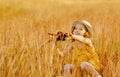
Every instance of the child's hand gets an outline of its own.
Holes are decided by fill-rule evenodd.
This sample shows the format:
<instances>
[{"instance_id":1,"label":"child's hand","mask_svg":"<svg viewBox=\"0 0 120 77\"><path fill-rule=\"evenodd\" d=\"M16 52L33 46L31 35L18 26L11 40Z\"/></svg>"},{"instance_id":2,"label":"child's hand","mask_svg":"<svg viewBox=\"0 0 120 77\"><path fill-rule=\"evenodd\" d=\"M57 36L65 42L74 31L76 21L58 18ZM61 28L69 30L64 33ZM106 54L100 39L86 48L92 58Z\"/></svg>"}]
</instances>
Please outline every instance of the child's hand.
<instances>
[{"instance_id":1,"label":"child's hand","mask_svg":"<svg viewBox=\"0 0 120 77\"><path fill-rule=\"evenodd\" d=\"M71 37L72 35L72 38L85 43L92 47L93 47L93 45L91 39L83 37L84 36L73 35L72 33Z\"/></svg>"},{"instance_id":2,"label":"child's hand","mask_svg":"<svg viewBox=\"0 0 120 77\"><path fill-rule=\"evenodd\" d=\"M75 35L71 34L72 39L75 39Z\"/></svg>"},{"instance_id":3,"label":"child's hand","mask_svg":"<svg viewBox=\"0 0 120 77\"><path fill-rule=\"evenodd\" d=\"M62 57L64 57L64 55L62 51L58 48L57 49L57 54L61 56Z\"/></svg>"},{"instance_id":4,"label":"child's hand","mask_svg":"<svg viewBox=\"0 0 120 77\"><path fill-rule=\"evenodd\" d=\"M82 36L78 35L70 34L71 38L75 40L75 39L78 40L80 38L85 38Z\"/></svg>"},{"instance_id":5,"label":"child's hand","mask_svg":"<svg viewBox=\"0 0 120 77\"><path fill-rule=\"evenodd\" d=\"M74 35L71 33L68 35L73 39L75 39Z\"/></svg>"}]
</instances>

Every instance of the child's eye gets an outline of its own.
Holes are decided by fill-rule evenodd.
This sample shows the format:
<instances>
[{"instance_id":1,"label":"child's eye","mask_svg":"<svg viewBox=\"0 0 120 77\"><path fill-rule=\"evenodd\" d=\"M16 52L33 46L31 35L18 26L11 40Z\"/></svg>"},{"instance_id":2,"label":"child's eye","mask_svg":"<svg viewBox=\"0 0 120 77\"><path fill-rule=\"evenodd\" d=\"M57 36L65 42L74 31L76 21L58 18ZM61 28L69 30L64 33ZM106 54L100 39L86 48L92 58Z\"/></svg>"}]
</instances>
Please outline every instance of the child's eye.
<instances>
[{"instance_id":1,"label":"child's eye","mask_svg":"<svg viewBox=\"0 0 120 77\"><path fill-rule=\"evenodd\" d=\"M77 30L77 28L74 29Z\"/></svg>"}]
</instances>

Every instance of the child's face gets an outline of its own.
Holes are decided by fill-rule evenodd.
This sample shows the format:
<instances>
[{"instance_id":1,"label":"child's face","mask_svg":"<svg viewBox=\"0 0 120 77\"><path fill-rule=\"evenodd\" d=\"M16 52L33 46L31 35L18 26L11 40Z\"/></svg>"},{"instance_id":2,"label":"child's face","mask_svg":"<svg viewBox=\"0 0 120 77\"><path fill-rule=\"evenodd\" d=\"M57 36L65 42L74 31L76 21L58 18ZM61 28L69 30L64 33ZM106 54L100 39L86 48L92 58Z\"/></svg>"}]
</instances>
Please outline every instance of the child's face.
<instances>
[{"instance_id":1,"label":"child's face","mask_svg":"<svg viewBox=\"0 0 120 77\"><path fill-rule=\"evenodd\" d=\"M75 27L74 32L73 30L73 34L78 35L84 36L85 32L86 34L86 29L83 25L79 24L78 23Z\"/></svg>"}]
</instances>

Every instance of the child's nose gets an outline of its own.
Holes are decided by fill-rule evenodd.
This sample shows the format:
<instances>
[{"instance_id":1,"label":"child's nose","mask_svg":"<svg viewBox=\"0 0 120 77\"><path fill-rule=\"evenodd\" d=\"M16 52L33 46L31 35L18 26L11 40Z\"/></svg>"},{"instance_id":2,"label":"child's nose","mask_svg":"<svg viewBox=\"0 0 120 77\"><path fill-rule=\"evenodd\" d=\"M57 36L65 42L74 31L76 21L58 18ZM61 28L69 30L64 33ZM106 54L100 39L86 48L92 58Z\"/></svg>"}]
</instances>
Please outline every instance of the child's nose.
<instances>
[{"instance_id":1,"label":"child's nose","mask_svg":"<svg viewBox=\"0 0 120 77\"><path fill-rule=\"evenodd\" d=\"M76 31L79 32L78 28Z\"/></svg>"}]
</instances>

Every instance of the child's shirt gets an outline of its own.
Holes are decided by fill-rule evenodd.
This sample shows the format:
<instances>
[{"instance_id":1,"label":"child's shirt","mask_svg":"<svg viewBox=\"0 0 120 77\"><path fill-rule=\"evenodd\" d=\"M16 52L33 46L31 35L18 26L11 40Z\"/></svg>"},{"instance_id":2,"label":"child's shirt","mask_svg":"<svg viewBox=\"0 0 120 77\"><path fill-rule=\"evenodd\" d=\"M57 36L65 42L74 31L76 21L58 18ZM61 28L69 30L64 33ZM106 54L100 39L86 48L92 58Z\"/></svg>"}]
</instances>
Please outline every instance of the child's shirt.
<instances>
[{"instance_id":1,"label":"child's shirt","mask_svg":"<svg viewBox=\"0 0 120 77\"><path fill-rule=\"evenodd\" d=\"M78 46L78 41L75 41L74 44L72 53L73 59L73 64L77 66L80 66L81 63L85 61L88 62L89 62L95 66L95 68L99 70L101 67L101 66L97 53L95 51L94 47L90 47L90 46L84 43L82 43L81 47L78 48L77 44Z\"/></svg>"},{"instance_id":2,"label":"child's shirt","mask_svg":"<svg viewBox=\"0 0 120 77\"><path fill-rule=\"evenodd\" d=\"M80 48L77 47L79 46L77 46L79 42L78 41L74 41L73 49L70 53L69 52L67 56L66 54L66 58L65 56L64 60L65 65L66 63L69 64L73 64L79 67L81 63L85 61L88 62L89 62L94 65L97 70L100 70L102 66L99 60L97 53L95 51L94 47L90 47L90 46L84 43L80 43L82 44ZM56 46L57 45L56 47L60 49L61 50L62 50L66 49L68 45L71 40L67 40L65 41L57 41L56 44L57 42Z\"/></svg>"}]
</instances>

